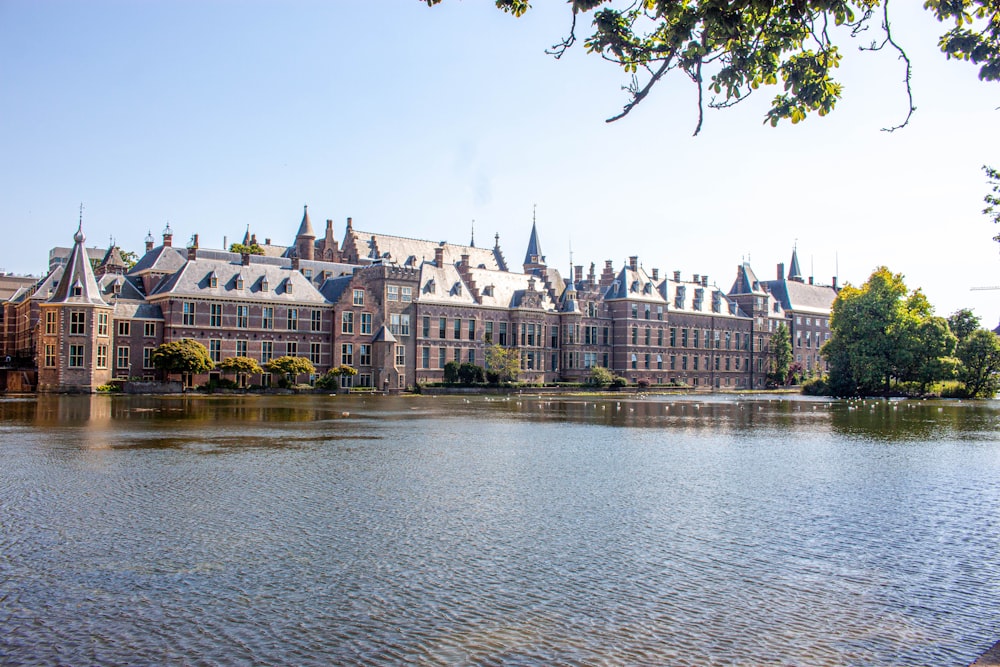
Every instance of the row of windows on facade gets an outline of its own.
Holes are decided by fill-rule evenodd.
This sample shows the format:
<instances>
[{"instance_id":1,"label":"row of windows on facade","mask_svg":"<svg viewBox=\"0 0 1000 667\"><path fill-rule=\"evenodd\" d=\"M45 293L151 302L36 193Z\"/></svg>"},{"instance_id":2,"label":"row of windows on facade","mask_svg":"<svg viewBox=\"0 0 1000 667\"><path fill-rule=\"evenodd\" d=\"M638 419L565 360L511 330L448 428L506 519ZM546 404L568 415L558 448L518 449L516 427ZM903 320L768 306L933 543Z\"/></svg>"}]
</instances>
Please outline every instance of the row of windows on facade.
<instances>
[{"instance_id":1,"label":"row of windows on facade","mask_svg":"<svg viewBox=\"0 0 1000 667\"><path fill-rule=\"evenodd\" d=\"M233 324L236 328L249 328L251 311L248 305L237 304L230 313L236 315ZM196 302L182 302L182 326L197 326L197 320L198 310ZM209 327L222 328L226 309L224 304L209 304ZM271 306L262 306L260 312L260 329L273 329L275 325L275 308ZM288 308L285 313L285 329L292 331L299 331L300 313L298 308ZM308 310L309 331L318 332L322 331L322 310Z\"/></svg>"}]
</instances>

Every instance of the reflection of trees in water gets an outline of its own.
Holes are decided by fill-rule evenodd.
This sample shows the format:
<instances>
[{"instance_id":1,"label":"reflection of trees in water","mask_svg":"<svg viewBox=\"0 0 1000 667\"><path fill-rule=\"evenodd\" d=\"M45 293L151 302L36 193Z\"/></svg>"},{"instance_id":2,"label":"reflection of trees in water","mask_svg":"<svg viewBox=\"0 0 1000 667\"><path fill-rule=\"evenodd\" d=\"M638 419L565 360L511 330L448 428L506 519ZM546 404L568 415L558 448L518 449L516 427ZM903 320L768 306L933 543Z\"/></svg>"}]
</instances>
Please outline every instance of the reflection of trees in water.
<instances>
[{"instance_id":1,"label":"reflection of trees in water","mask_svg":"<svg viewBox=\"0 0 1000 667\"><path fill-rule=\"evenodd\" d=\"M995 402L981 401L911 401L858 400L838 403L832 413L834 430L845 435L876 440L898 440L937 439L957 435L974 438L977 433L993 434L1000 426L1000 407Z\"/></svg>"}]
</instances>

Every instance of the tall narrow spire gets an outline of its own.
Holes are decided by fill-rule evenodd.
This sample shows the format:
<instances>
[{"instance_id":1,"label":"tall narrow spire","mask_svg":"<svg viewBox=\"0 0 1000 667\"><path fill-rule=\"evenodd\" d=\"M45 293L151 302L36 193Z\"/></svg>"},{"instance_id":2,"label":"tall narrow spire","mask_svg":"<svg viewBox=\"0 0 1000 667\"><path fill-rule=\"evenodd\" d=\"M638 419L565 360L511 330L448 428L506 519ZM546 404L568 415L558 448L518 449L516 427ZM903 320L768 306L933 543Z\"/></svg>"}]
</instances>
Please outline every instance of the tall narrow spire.
<instances>
[{"instance_id":1,"label":"tall narrow spire","mask_svg":"<svg viewBox=\"0 0 1000 667\"><path fill-rule=\"evenodd\" d=\"M475 221L473 218L471 225L471 230L470 247L474 248L475 246L474 233L474 227Z\"/></svg>"},{"instance_id":2,"label":"tall narrow spire","mask_svg":"<svg viewBox=\"0 0 1000 667\"><path fill-rule=\"evenodd\" d=\"M792 281L803 282L803 278L801 271L797 254L797 242L793 247L793 251L788 274L787 279Z\"/></svg>"},{"instance_id":3,"label":"tall narrow spire","mask_svg":"<svg viewBox=\"0 0 1000 667\"><path fill-rule=\"evenodd\" d=\"M296 237L308 237L315 238L315 237L308 214L308 209L307 205L304 205L304 211L301 223Z\"/></svg>"},{"instance_id":4,"label":"tall narrow spire","mask_svg":"<svg viewBox=\"0 0 1000 667\"><path fill-rule=\"evenodd\" d=\"M536 216L533 209L533 220L531 233L529 239L527 250L524 262L525 266L530 265L544 264L545 259L542 253L537 231Z\"/></svg>"}]
</instances>

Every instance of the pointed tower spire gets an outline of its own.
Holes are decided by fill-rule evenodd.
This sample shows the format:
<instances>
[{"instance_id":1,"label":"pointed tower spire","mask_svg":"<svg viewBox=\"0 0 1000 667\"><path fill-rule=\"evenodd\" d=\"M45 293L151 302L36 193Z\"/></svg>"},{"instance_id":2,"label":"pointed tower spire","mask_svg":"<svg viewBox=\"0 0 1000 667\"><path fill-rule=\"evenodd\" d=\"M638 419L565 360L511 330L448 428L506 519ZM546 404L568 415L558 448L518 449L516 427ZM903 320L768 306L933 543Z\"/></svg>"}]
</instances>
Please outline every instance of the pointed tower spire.
<instances>
[{"instance_id":1,"label":"pointed tower spire","mask_svg":"<svg viewBox=\"0 0 1000 667\"><path fill-rule=\"evenodd\" d=\"M474 248L475 246L474 233L474 227L475 221L473 218L471 225L471 232L470 247Z\"/></svg>"},{"instance_id":2,"label":"pointed tower spire","mask_svg":"<svg viewBox=\"0 0 1000 667\"><path fill-rule=\"evenodd\" d=\"M804 282L797 255L797 242L793 247L793 251L788 274L787 279L791 281Z\"/></svg>"},{"instance_id":3,"label":"pointed tower spire","mask_svg":"<svg viewBox=\"0 0 1000 667\"><path fill-rule=\"evenodd\" d=\"M307 205L304 205L304 211L301 223L296 237L307 237L315 238L315 237L308 214L308 209Z\"/></svg>"},{"instance_id":4,"label":"pointed tower spire","mask_svg":"<svg viewBox=\"0 0 1000 667\"><path fill-rule=\"evenodd\" d=\"M315 236L308 215L307 205L304 205L304 211L303 216L296 238L296 254L300 259L313 260L315 256Z\"/></svg>"},{"instance_id":5,"label":"pointed tower spire","mask_svg":"<svg viewBox=\"0 0 1000 667\"><path fill-rule=\"evenodd\" d=\"M91 264L84 243L86 238L82 230L82 205L81 208L81 219L77 231L74 235L74 244L66 263L63 275L52 296L48 299L48 303L77 303L101 305L107 305L101 296Z\"/></svg>"},{"instance_id":6,"label":"pointed tower spire","mask_svg":"<svg viewBox=\"0 0 1000 667\"><path fill-rule=\"evenodd\" d=\"M533 210L533 217L532 228L524 261L525 271L527 272L529 267L543 266L545 262L545 258L542 254L537 230L536 217L536 206Z\"/></svg>"}]
</instances>

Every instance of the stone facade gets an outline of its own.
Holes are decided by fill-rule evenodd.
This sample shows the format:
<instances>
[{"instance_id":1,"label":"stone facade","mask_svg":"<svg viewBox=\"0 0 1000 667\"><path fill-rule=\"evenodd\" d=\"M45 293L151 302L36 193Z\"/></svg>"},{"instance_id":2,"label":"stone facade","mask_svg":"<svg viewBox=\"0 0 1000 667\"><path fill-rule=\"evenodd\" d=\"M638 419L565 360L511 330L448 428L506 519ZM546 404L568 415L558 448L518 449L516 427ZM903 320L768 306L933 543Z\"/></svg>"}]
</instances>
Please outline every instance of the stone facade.
<instances>
[{"instance_id":1,"label":"stone facade","mask_svg":"<svg viewBox=\"0 0 1000 667\"><path fill-rule=\"evenodd\" d=\"M676 271L669 277L642 266L635 255L620 269L607 260L599 277L595 267L573 266L566 277L545 262L534 221L522 271L509 271L497 238L492 249L433 242L355 230L349 217L343 242L337 243L328 220L324 237L316 239L306 209L292 247L264 245L265 255L245 255L199 247L196 234L188 248L174 248L169 226L159 247L148 236L145 255L127 271L116 248L110 248L94 270L80 241L49 275L4 301L3 352L30 358L37 365L40 391L90 391L112 379L164 380L151 364L152 351L161 343L190 338L203 343L216 363L233 356L249 356L263 363L283 355L308 357L320 374L342 365L356 369L357 375L342 377L341 385L395 391L442 380L446 363L454 361L485 366L488 347L498 345L519 351L521 382L585 382L594 366L603 366L639 386L683 385L703 390L763 388L770 365L770 335L781 321L792 331L793 353L805 369L824 369L817 351L828 336L829 309L837 290L802 281L793 252L794 274L760 282L748 264L740 264L733 286L726 292L698 273L687 279ZM266 374L247 381L267 385L271 378ZM196 384L210 379L208 374L191 379Z\"/></svg>"}]
</instances>

